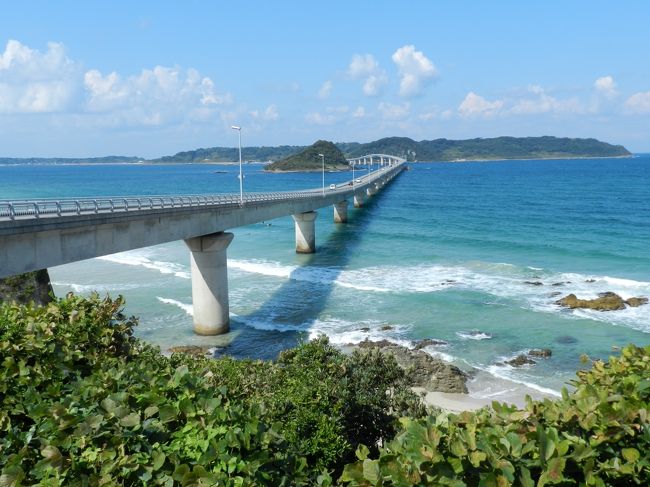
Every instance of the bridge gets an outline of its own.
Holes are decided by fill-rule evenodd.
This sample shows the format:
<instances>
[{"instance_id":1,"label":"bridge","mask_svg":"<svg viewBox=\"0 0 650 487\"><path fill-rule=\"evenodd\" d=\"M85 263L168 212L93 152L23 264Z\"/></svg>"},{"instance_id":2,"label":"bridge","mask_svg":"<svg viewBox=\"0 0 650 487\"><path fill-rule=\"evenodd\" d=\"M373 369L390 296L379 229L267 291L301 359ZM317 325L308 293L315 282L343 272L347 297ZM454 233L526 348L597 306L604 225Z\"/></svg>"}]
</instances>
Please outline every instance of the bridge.
<instances>
[{"instance_id":1,"label":"bridge","mask_svg":"<svg viewBox=\"0 0 650 487\"><path fill-rule=\"evenodd\" d=\"M191 254L191 277L195 332L204 335L214 335L227 332L230 326L227 269L227 249L234 236L225 230L291 215L295 222L296 253L312 253L316 251L315 232L316 209L332 205L335 223L347 223L349 199L359 208L405 168L404 162L395 161L351 181L322 188L299 191L260 193L175 196L155 196L25 201L0 201L0 278L110 254L183 239Z\"/></svg>"},{"instance_id":2,"label":"bridge","mask_svg":"<svg viewBox=\"0 0 650 487\"><path fill-rule=\"evenodd\" d=\"M358 165L367 165L371 166L375 161L381 168L385 165L401 164L406 162L407 159L396 156L384 154L368 154L355 158L347 159L348 163L353 166Z\"/></svg>"}]
</instances>

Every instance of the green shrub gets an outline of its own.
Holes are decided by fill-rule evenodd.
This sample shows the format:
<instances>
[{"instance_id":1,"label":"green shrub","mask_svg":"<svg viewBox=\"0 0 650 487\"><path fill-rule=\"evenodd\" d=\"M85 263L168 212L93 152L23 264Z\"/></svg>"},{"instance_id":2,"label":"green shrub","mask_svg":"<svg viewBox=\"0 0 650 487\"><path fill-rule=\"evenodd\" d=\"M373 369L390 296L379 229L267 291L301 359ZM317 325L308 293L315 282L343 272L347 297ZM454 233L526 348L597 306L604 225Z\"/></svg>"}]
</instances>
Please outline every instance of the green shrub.
<instances>
[{"instance_id":1,"label":"green shrub","mask_svg":"<svg viewBox=\"0 0 650 487\"><path fill-rule=\"evenodd\" d=\"M178 353L168 357L132 336L136 320L122 315L123 299L100 299L96 294L87 299L71 296L42 308L3 304L0 309L0 486L33 484L66 485L144 484L149 485L331 485L330 472L340 473L361 442L374 445L393 436L397 416L406 413L417 415L422 412L418 401L403 382L403 374L392 358L374 354L343 355L322 338L283 353L277 362L198 359Z\"/></svg>"},{"instance_id":2,"label":"green shrub","mask_svg":"<svg viewBox=\"0 0 650 487\"><path fill-rule=\"evenodd\" d=\"M358 351L348 356L331 346L325 336L281 353L277 362L225 359L196 359L179 355L172 356L176 363L193 363L210 376L215 387L226 386L231 394L244 402L261 405L266 420L274 424L293 450L306 458L308 465L319 470L340 471L346 463L353 460L356 448L362 443L373 445L393 437L396 431L397 419L405 414L417 417L423 416L425 411L420 401L407 385L404 372L399 367L392 356L373 351Z\"/></svg>"},{"instance_id":3,"label":"green shrub","mask_svg":"<svg viewBox=\"0 0 650 487\"><path fill-rule=\"evenodd\" d=\"M215 390L212 383L186 365L176 367L156 349L131 337L134 321L121 315L122 300L100 299L95 296L88 299L72 297L41 309L3 305L0 309L0 463L2 470L0 485L17 485L34 483L78 485L131 484L169 485L173 484L274 485L305 484L308 478L305 460L292 454L281 434L266 422L259 407L230 400L226 388Z\"/></svg>"},{"instance_id":4,"label":"green shrub","mask_svg":"<svg viewBox=\"0 0 650 487\"><path fill-rule=\"evenodd\" d=\"M650 431L648 410L650 395L650 347L641 348L630 346L623 349L619 357L611 357L607 363L595 361L590 371L581 371L573 384L575 390L570 393L565 389L561 400L532 401L528 397L526 407L521 409L494 402L492 408L458 414L443 414L421 420L402 419L402 429L394 440L386 445L374 461L365 447L357 449L358 461L346 467L340 481L346 485L383 486L436 485L469 486L526 486L562 485L625 486L650 484Z\"/></svg>"}]
</instances>

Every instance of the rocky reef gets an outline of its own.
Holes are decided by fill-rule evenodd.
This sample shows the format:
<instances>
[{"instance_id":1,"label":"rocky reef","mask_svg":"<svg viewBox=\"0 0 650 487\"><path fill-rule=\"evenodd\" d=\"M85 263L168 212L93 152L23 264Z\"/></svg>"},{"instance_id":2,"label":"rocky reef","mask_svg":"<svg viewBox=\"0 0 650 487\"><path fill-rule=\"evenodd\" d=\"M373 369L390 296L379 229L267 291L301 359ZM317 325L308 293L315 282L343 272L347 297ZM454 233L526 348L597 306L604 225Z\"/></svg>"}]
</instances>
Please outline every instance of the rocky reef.
<instances>
[{"instance_id":1,"label":"rocky reef","mask_svg":"<svg viewBox=\"0 0 650 487\"><path fill-rule=\"evenodd\" d=\"M45 305L52 301L53 297L53 291L47 269L40 270L8 277L0 279L0 302L15 302L19 304L27 304L31 302L39 306Z\"/></svg>"},{"instance_id":2,"label":"rocky reef","mask_svg":"<svg viewBox=\"0 0 650 487\"><path fill-rule=\"evenodd\" d=\"M418 348L419 342L413 350L385 340L377 341L365 340L357 346L362 349L377 348L383 353L393 355L399 366L405 370L412 387L422 387L430 391L461 393L469 393L466 384L469 376L459 368L440 359L430 355ZM442 343L437 340L425 340L423 346L427 346Z\"/></svg>"},{"instance_id":3,"label":"rocky reef","mask_svg":"<svg viewBox=\"0 0 650 487\"><path fill-rule=\"evenodd\" d=\"M648 303L648 298L644 297L632 297L626 300L617 294L612 292L599 293L598 298L592 299L578 299L575 294L570 294L556 301L558 305L572 309L580 308L581 309L592 309L600 311L605 311L624 310L626 306L635 307L643 305Z\"/></svg>"}]
</instances>

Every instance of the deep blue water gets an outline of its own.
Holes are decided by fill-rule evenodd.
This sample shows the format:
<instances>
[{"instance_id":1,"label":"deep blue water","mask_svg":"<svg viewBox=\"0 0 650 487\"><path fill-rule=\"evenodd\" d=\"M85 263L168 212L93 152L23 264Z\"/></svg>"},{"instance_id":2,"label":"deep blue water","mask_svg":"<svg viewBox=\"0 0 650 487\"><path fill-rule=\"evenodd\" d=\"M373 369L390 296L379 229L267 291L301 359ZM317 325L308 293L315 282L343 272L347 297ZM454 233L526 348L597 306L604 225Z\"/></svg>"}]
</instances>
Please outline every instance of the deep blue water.
<instances>
[{"instance_id":1,"label":"deep blue water","mask_svg":"<svg viewBox=\"0 0 650 487\"><path fill-rule=\"evenodd\" d=\"M51 269L56 292L97 290L127 296L128 311L141 317L139 335L164 347L179 343L208 343L225 347L229 354L269 357L302 339L325 332L335 344L355 343L365 338L386 338L406 344L417 338L440 338L449 345L428 349L465 367L474 366L484 371L472 388L475 395L508 398L529 388L557 391L577 370L581 353L605 358L615 346L650 343L650 305L613 312L566 311L554 304L556 293L595 297L598 292L613 291L625 296L650 296L650 155L626 159L519 161L414 164L363 209L351 210L349 225L333 225L331 208L320 210L317 225L318 254L303 257L294 253L293 222L289 217L233 230L236 237L228 251L233 332L218 338L200 338L192 335L188 253L182 243L172 243ZM111 195L213 193L238 191L237 166L197 165L114 165L106 166L0 166L0 199ZM259 165L246 165L246 191L287 190L320 186L321 174L264 174ZM553 357L527 369L512 369L496 363L533 347L551 347ZM351 178L349 173L326 174L328 184ZM525 281L544 283L537 287ZM380 331L388 323L393 329Z\"/></svg>"}]
</instances>

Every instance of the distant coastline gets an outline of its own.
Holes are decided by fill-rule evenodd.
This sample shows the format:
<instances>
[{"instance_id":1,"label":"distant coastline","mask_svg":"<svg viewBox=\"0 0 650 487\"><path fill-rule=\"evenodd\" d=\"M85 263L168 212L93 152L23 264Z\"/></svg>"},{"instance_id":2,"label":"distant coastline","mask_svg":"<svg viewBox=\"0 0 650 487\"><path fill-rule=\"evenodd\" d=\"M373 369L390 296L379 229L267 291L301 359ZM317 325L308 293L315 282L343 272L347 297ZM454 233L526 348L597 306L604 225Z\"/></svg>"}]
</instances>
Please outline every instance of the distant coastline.
<instances>
[{"instance_id":1,"label":"distant coastline","mask_svg":"<svg viewBox=\"0 0 650 487\"><path fill-rule=\"evenodd\" d=\"M409 162L486 162L516 160L547 160L625 158L635 156L621 145L614 145L591 138L584 139L545 136L541 137L505 137L458 140L440 139L416 141L406 137L389 137L366 143L351 142L331 144L331 156L326 158L326 163L336 160L340 163L346 158L358 157L368 154L388 154L404 158ZM78 158L16 158L0 157L0 165L68 165L133 164L238 164L237 148L229 147L213 147L180 152L173 155L150 159L134 156L113 156ZM263 163L275 163L294 160L313 146L242 147L243 160ZM283 167L283 170L302 170L302 167ZM318 160L310 161L310 165L317 166Z\"/></svg>"}]
</instances>

